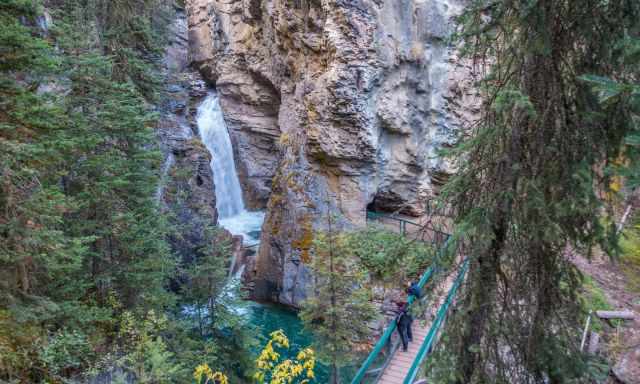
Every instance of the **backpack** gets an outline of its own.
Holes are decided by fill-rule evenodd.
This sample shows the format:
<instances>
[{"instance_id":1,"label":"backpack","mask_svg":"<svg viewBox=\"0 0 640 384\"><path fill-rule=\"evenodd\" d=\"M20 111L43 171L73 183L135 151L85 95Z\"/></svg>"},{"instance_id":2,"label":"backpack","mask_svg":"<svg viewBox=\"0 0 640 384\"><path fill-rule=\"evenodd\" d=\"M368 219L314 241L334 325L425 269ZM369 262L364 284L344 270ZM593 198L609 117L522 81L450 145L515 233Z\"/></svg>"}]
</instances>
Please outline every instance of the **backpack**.
<instances>
[{"instance_id":1,"label":"backpack","mask_svg":"<svg viewBox=\"0 0 640 384\"><path fill-rule=\"evenodd\" d=\"M418 285L414 283L411 286L409 289L409 294L411 295L413 295L418 299L422 298L421 297L421 291Z\"/></svg>"}]
</instances>

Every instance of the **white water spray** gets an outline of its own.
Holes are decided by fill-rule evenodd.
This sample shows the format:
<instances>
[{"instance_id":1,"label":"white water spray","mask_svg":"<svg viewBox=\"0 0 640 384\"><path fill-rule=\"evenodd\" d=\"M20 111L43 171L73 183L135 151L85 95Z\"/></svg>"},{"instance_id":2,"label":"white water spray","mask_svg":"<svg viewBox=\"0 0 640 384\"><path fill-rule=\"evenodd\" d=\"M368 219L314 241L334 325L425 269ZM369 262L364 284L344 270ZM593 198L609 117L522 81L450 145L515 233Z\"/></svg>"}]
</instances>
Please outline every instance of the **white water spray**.
<instances>
[{"instance_id":1,"label":"white water spray","mask_svg":"<svg viewBox=\"0 0 640 384\"><path fill-rule=\"evenodd\" d=\"M242 191L237 174L233 154L233 149L227 127L221 110L217 93L211 91L197 110L197 123L203 142L212 155L212 159L210 165L213 171L216 197L216 205L219 215L221 225L235 235L243 235L244 245L252 245L258 242L260 229L264 218L264 212L250 212L245 209L243 200Z\"/></svg>"},{"instance_id":2,"label":"white water spray","mask_svg":"<svg viewBox=\"0 0 640 384\"><path fill-rule=\"evenodd\" d=\"M210 163L213 173L216 192L216 204L220 219L223 219L237 215L244 211L242 192L236 171L231 142L218 100L217 94L211 92L198 108L197 115L197 122L203 142L213 156Z\"/></svg>"}]
</instances>

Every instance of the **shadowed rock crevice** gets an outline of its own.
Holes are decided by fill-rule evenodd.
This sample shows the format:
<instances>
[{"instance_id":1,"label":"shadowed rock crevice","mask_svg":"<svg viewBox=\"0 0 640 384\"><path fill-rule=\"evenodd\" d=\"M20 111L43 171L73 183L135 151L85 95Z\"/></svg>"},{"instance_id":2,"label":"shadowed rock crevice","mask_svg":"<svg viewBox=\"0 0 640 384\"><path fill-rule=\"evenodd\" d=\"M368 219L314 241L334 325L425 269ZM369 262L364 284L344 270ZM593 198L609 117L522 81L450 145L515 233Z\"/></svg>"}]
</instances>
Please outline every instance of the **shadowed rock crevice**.
<instances>
[{"instance_id":1,"label":"shadowed rock crevice","mask_svg":"<svg viewBox=\"0 0 640 384\"><path fill-rule=\"evenodd\" d=\"M185 262L189 262L208 246L211 239L207 229L216 225L218 217L213 176L209 163L211 158L209 153L199 138L194 119L196 109L202 97L206 95L206 85L197 72L190 68L188 58L187 19L184 12L179 11L171 27L170 44L166 47L163 63L163 74L166 85L162 95L161 116L157 129L157 133L164 158L161 179L156 196L175 228L180 228L179 233L170 233L169 240L173 251Z\"/></svg>"},{"instance_id":2,"label":"shadowed rock crevice","mask_svg":"<svg viewBox=\"0 0 640 384\"><path fill-rule=\"evenodd\" d=\"M218 89L236 153L236 160L248 207L267 207L260 248L253 268L247 268L247 276L256 282L255 296L296 306L304 299L311 274L307 267L309 232L324 229L328 212L339 215L340 227L346 229L364 224L366 205L373 201L384 212L403 208L403 213L419 216L424 212L422 201L437 194L440 182L453 171L451 164L440 156L439 150L456 142L462 126L471 120L477 110L469 66L457 58L455 49L446 45L452 17L462 9L464 0L370 0L325 2L306 0L295 1L285 0L189 0L187 4L193 65Z\"/></svg>"}]
</instances>

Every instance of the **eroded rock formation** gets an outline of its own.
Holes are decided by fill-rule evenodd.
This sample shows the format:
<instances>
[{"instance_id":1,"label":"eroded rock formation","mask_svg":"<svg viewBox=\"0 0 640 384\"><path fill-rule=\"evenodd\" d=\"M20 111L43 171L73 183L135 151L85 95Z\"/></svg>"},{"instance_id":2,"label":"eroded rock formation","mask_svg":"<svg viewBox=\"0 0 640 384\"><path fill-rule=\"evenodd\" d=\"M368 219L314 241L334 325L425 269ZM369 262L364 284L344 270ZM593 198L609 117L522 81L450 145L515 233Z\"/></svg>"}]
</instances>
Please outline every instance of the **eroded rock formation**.
<instances>
[{"instance_id":1,"label":"eroded rock formation","mask_svg":"<svg viewBox=\"0 0 640 384\"><path fill-rule=\"evenodd\" d=\"M191 60L208 81L217 87L235 148L239 172L249 207L267 207L260 250L253 270L247 273L255 282L254 296L295 306L304 299L310 273L306 265L315 230L325 227L329 211L338 214L337 227L342 228L363 224L367 207L416 215L422 214L424 201L434 194L453 169L447 161L438 155L438 150L455 142L463 125L472 117L475 101L468 69L445 42L451 28L450 19L464 6L462 0L190 0L187 4Z\"/></svg>"},{"instance_id":2,"label":"eroded rock formation","mask_svg":"<svg viewBox=\"0 0 640 384\"><path fill-rule=\"evenodd\" d=\"M209 164L211 156L198 136L197 127L194 122L194 115L199 102L207 92L207 86L198 73L189 67L187 24L185 12L179 11L170 29L170 43L166 48L163 64L165 83L166 85L162 97L161 115L157 131L164 157L161 182L156 193L165 210L170 213L169 217L180 229L180 233L170 234L170 242L175 252L180 255L183 261L189 261L201 250L206 248L207 242L212 240L206 230L217 224L217 216L213 177Z\"/></svg>"}]
</instances>

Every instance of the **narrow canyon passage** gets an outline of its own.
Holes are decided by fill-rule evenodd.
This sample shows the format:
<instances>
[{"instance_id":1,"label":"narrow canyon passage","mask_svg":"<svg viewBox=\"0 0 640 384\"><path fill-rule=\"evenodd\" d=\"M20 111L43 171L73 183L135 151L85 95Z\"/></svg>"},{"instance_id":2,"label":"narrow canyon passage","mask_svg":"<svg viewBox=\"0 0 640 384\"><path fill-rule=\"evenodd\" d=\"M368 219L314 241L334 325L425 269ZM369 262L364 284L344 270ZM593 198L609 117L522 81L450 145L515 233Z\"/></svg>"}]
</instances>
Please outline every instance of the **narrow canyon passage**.
<instances>
[{"instance_id":1,"label":"narrow canyon passage","mask_svg":"<svg viewBox=\"0 0 640 384\"><path fill-rule=\"evenodd\" d=\"M640 384L640 0L148 0L142 1L0 0L0 383L133 384L137 383L258 384L591 383Z\"/></svg>"},{"instance_id":2,"label":"narrow canyon passage","mask_svg":"<svg viewBox=\"0 0 640 384\"><path fill-rule=\"evenodd\" d=\"M264 211L250 211L246 209L234 159L232 143L216 91L211 90L198 108L196 122L203 142L213 157L210 164L213 173L217 208L219 216L219 225L235 236L242 236L243 246L253 246L258 244L264 217ZM312 334L304 329L301 321L293 310L274 304L243 300L239 297L241 276L244 266L240 266L234 276L230 276L229 280L221 295L230 295L229 301L237 303L234 309L250 327L256 327L266 340L271 332L282 329L289 338L291 343L290 351L296 351L312 344ZM319 363L316 374L320 383L328 379L328 369ZM230 269L234 270L233 261Z\"/></svg>"}]
</instances>

